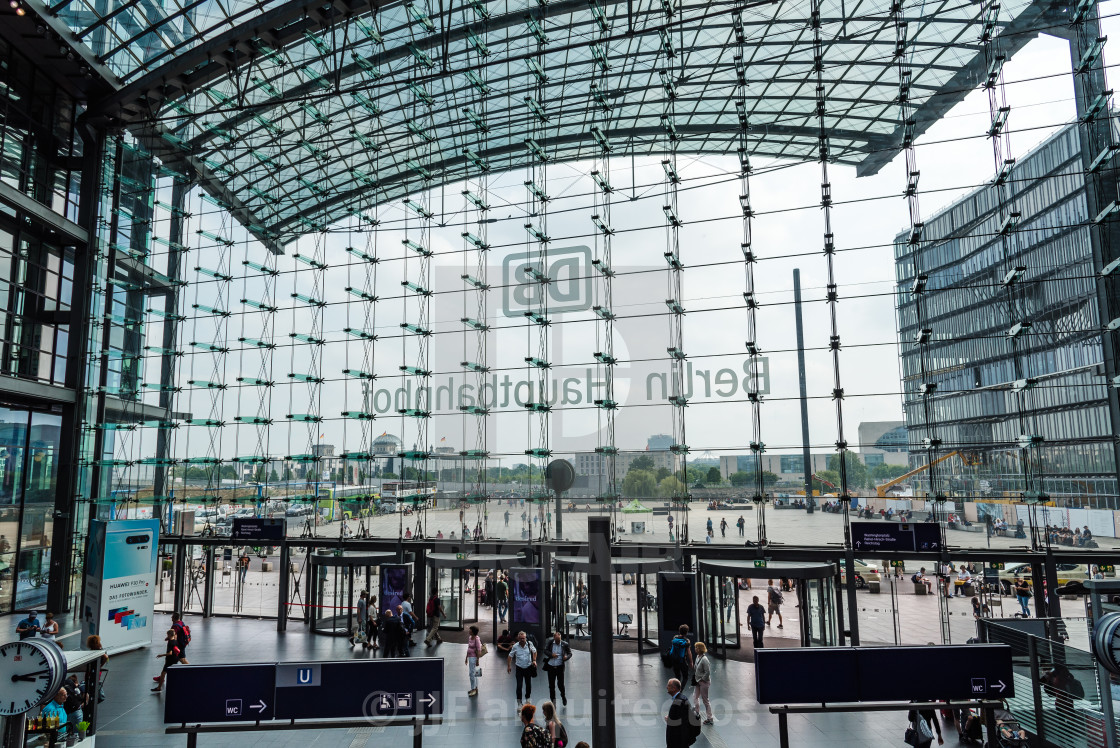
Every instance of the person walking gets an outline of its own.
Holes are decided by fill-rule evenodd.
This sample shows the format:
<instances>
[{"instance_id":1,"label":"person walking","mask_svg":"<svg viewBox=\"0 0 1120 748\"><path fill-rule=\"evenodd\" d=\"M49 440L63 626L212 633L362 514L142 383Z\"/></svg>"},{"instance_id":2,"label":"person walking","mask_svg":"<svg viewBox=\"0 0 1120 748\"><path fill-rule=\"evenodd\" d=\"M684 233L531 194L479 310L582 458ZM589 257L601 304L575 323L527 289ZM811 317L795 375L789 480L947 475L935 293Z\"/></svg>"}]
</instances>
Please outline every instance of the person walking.
<instances>
[{"instance_id":1,"label":"person walking","mask_svg":"<svg viewBox=\"0 0 1120 748\"><path fill-rule=\"evenodd\" d=\"M547 672L550 697L553 704L556 700L556 690L558 685L563 706L567 704L564 676L566 663L572 656L572 651L569 644L563 640L560 631L555 631L545 650L546 657L543 668Z\"/></svg>"},{"instance_id":2,"label":"person walking","mask_svg":"<svg viewBox=\"0 0 1120 748\"><path fill-rule=\"evenodd\" d=\"M516 643L512 646L507 661L507 674L511 672L516 668L515 681L515 690L518 707L523 705L522 692L526 701L531 697L531 689L532 679L535 674L537 665L537 651L533 643L529 642L524 631L519 631Z\"/></svg>"},{"instance_id":3,"label":"person walking","mask_svg":"<svg viewBox=\"0 0 1120 748\"><path fill-rule=\"evenodd\" d=\"M466 661L470 683L469 697L477 696L478 692L478 674L479 662L482 656L484 649L483 645L479 636L479 629L475 624L469 627L470 635L467 646Z\"/></svg>"},{"instance_id":4,"label":"person walking","mask_svg":"<svg viewBox=\"0 0 1120 748\"><path fill-rule=\"evenodd\" d=\"M726 518L722 518L720 524L721 537L726 537L726 532L728 525Z\"/></svg>"},{"instance_id":5,"label":"person walking","mask_svg":"<svg viewBox=\"0 0 1120 748\"><path fill-rule=\"evenodd\" d=\"M428 627L424 641L424 645L431 646L433 642L442 643L442 639L438 632L441 621L446 615L437 591L433 591L426 605L426 615L428 619Z\"/></svg>"},{"instance_id":6,"label":"person walking","mask_svg":"<svg viewBox=\"0 0 1120 748\"><path fill-rule=\"evenodd\" d=\"M672 668L675 676L679 683L687 683L689 674L693 667L691 648L691 642L688 636L689 627L683 623L679 628L677 636L672 639L668 656L669 664Z\"/></svg>"},{"instance_id":7,"label":"person walking","mask_svg":"<svg viewBox=\"0 0 1120 748\"><path fill-rule=\"evenodd\" d=\"M519 708L519 713L523 727L520 742L521 748L553 748L546 731L534 722L536 708L533 704L525 704Z\"/></svg>"},{"instance_id":8,"label":"person walking","mask_svg":"<svg viewBox=\"0 0 1120 748\"><path fill-rule=\"evenodd\" d=\"M711 517L708 517L706 524L706 529L709 536L713 535L713 521Z\"/></svg>"},{"instance_id":9,"label":"person walking","mask_svg":"<svg viewBox=\"0 0 1120 748\"><path fill-rule=\"evenodd\" d=\"M745 533L745 518L741 515L738 519L736 523L739 533L739 537L744 537Z\"/></svg>"},{"instance_id":10,"label":"person walking","mask_svg":"<svg viewBox=\"0 0 1120 748\"><path fill-rule=\"evenodd\" d=\"M678 679L674 678L667 681L666 690L670 697L671 701L667 714L664 718L666 723L666 748L688 748L695 740L694 726L692 720L696 716L682 690L681 683Z\"/></svg>"},{"instance_id":11,"label":"person walking","mask_svg":"<svg viewBox=\"0 0 1120 748\"><path fill-rule=\"evenodd\" d=\"M754 649L763 648L763 634L766 623L766 612L764 608L760 603L758 596L753 596L753 600L752 604L748 606L746 613L748 626L752 634L753 640Z\"/></svg>"},{"instance_id":12,"label":"person walking","mask_svg":"<svg viewBox=\"0 0 1120 748\"><path fill-rule=\"evenodd\" d=\"M1022 613L1022 617L1029 617L1030 613L1029 608L1029 602L1032 596L1032 592L1029 584L1023 579L1016 577L1013 590L1016 598L1021 607Z\"/></svg>"},{"instance_id":13,"label":"person walking","mask_svg":"<svg viewBox=\"0 0 1120 748\"><path fill-rule=\"evenodd\" d=\"M167 631L165 638L166 648L165 653L158 654L156 658L164 658L163 667L160 674L152 679L158 684L151 691L157 693L162 692L162 687L166 679L167 671L170 667L184 660L178 645L176 632L173 627Z\"/></svg>"},{"instance_id":14,"label":"person walking","mask_svg":"<svg viewBox=\"0 0 1120 748\"><path fill-rule=\"evenodd\" d=\"M356 604L356 625L349 638L349 642L352 648L355 643L361 641L364 633L369 599L369 592L363 589Z\"/></svg>"},{"instance_id":15,"label":"person walking","mask_svg":"<svg viewBox=\"0 0 1120 748\"><path fill-rule=\"evenodd\" d=\"M172 613L172 629L176 632L177 642L180 652L180 658L185 660L187 648L191 641L191 634L189 626L182 620L182 614L178 612Z\"/></svg>"},{"instance_id":16,"label":"person walking","mask_svg":"<svg viewBox=\"0 0 1120 748\"><path fill-rule=\"evenodd\" d=\"M555 704L551 701L547 701L541 704L541 712L545 723L543 728L550 738L550 746L557 748L565 748L569 745L568 738L565 727L556 712Z\"/></svg>"},{"instance_id":17,"label":"person walking","mask_svg":"<svg viewBox=\"0 0 1120 748\"><path fill-rule=\"evenodd\" d=\"M505 574L501 573L495 587L495 594L497 601L497 607L500 623L505 623L506 616L508 611L508 582Z\"/></svg>"},{"instance_id":18,"label":"person walking","mask_svg":"<svg viewBox=\"0 0 1120 748\"><path fill-rule=\"evenodd\" d=\"M776 587L773 580L769 578L767 591L768 601L767 609L769 614L765 625L770 626L774 614L778 614L779 623L777 628L783 629L783 619L781 611L781 605L784 601L781 590Z\"/></svg>"},{"instance_id":19,"label":"person walking","mask_svg":"<svg viewBox=\"0 0 1120 748\"><path fill-rule=\"evenodd\" d=\"M694 676L696 697L695 706L696 713L700 712L701 703L702 701L706 711L705 724L714 724L714 719L709 697L709 691L711 680L711 665L708 657L706 644L698 641L694 646L696 656Z\"/></svg>"},{"instance_id":20,"label":"person walking","mask_svg":"<svg viewBox=\"0 0 1120 748\"><path fill-rule=\"evenodd\" d=\"M932 709L924 710L911 710L907 713L911 728L915 731L916 742L912 744L917 748L929 748L932 744L935 730L937 739L939 745L943 745L944 741L936 711Z\"/></svg>"}]
</instances>

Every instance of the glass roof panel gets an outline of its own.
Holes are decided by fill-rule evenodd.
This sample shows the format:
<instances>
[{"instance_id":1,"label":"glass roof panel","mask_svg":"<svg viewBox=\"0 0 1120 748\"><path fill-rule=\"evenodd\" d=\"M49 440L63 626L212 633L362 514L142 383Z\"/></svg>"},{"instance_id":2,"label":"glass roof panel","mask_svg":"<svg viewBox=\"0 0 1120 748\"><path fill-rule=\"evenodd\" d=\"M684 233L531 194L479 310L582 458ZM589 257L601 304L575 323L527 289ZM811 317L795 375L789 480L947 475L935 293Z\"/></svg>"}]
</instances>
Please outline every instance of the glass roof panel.
<instances>
[{"instance_id":1,"label":"glass roof panel","mask_svg":"<svg viewBox=\"0 0 1120 748\"><path fill-rule=\"evenodd\" d=\"M670 18L659 3L642 5L575 0L482 2L485 18L469 2L444 13L436 2L396 3L343 16L326 26L304 22L273 34L255 20L284 4L274 0L131 0L95 6L84 0L64 0L51 8L126 84L144 72L156 77L184 51L205 47L215 36L246 27L240 49L253 49L253 59L163 102L155 116L138 125L182 139L196 159L222 175L223 183L281 243L369 204L488 169L494 173L522 166L542 151L552 160L592 159L601 149L592 125L615 147L642 153L663 152L669 143L662 117L672 103L680 153L733 152L738 146L735 12L741 17L751 146L758 155L815 159L818 129L811 4L803 0L778 0L741 9L699 0L678 1ZM889 0L826 0L821 10L822 70L832 157L856 165L871 154L897 147L898 85L894 21ZM977 64L981 4L960 0L903 3L914 101L919 108L964 66ZM1031 5L1025 0L1003 2L999 21L1004 26Z\"/></svg>"}]
</instances>

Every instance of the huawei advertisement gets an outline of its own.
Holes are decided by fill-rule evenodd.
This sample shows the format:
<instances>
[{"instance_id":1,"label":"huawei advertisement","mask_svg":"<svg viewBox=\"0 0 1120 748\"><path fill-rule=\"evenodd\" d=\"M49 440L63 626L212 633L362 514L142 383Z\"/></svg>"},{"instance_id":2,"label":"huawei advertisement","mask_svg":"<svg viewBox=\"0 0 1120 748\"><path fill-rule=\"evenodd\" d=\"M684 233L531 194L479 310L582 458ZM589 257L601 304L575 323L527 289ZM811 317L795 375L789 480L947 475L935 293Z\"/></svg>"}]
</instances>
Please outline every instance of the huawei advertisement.
<instances>
[{"instance_id":1,"label":"huawei advertisement","mask_svg":"<svg viewBox=\"0 0 1120 748\"><path fill-rule=\"evenodd\" d=\"M100 635L104 648L151 644L157 562L159 521L151 520L92 521L88 543L83 618L84 633Z\"/></svg>"}]
</instances>

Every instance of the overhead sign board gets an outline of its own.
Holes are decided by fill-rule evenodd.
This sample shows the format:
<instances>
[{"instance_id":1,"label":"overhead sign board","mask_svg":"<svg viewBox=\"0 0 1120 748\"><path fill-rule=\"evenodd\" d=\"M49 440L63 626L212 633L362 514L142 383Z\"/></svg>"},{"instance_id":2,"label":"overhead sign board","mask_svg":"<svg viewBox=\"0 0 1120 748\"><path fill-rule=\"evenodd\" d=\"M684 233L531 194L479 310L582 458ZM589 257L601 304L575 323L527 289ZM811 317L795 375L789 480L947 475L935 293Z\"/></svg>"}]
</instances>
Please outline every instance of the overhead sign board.
<instances>
[{"instance_id":1,"label":"overhead sign board","mask_svg":"<svg viewBox=\"0 0 1120 748\"><path fill-rule=\"evenodd\" d=\"M879 551L916 551L926 552L941 550L941 531L938 523L915 523L869 522L851 522L852 543L853 549L858 552Z\"/></svg>"},{"instance_id":2,"label":"overhead sign board","mask_svg":"<svg viewBox=\"0 0 1120 748\"><path fill-rule=\"evenodd\" d=\"M280 518L234 517L231 534L231 540L272 542L279 543L286 536L286 519Z\"/></svg>"},{"instance_id":3,"label":"overhead sign board","mask_svg":"<svg viewBox=\"0 0 1120 748\"><path fill-rule=\"evenodd\" d=\"M238 665L183 665L168 669L164 715L164 723L181 723L262 721L274 719L275 663Z\"/></svg>"},{"instance_id":4,"label":"overhead sign board","mask_svg":"<svg viewBox=\"0 0 1120 748\"><path fill-rule=\"evenodd\" d=\"M439 658L408 658L404 659L356 660L333 662L282 663L277 666L276 695L277 713L282 719L378 718L437 715L443 712L443 660Z\"/></svg>"},{"instance_id":5,"label":"overhead sign board","mask_svg":"<svg viewBox=\"0 0 1120 748\"><path fill-rule=\"evenodd\" d=\"M347 719L405 717L426 717L443 713L444 661L440 658L410 658L402 659L227 665L183 665L168 670L164 723L208 723L304 719Z\"/></svg>"},{"instance_id":6,"label":"overhead sign board","mask_svg":"<svg viewBox=\"0 0 1120 748\"><path fill-rule=\"evenodd\" d=\"M972 644L913 647L858 647L761 649L756 652L756 694L759 704L773 704L958 700L1014 697L1011 650L1007 645ZM921 673L922 677L914 678L913 673ZM820 677L821 673L829 673L827 678Z\"/></svg>"}]
</instances>

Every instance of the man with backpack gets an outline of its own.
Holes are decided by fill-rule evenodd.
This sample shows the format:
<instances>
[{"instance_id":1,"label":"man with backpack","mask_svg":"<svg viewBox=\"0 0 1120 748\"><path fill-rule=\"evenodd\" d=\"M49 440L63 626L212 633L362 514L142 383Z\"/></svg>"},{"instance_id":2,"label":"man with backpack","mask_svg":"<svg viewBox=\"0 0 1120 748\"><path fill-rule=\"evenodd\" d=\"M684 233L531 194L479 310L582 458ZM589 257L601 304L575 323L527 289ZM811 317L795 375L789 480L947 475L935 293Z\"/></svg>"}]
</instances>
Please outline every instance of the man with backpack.
<instances>
[{"instance_id":1,"label":"man with backpack","mask_svg":"<svg viewBox=\"0 0 1120 748\"><path fill-rule=\"evenodd\" d=\"M180 658L186 658L186 649L191 640L191 634L189 626L182 620L182 615L177 612L172 614L172 628L176 632L177 644L180 651Z\"/></svg>"},{"instance_id":2,"label":"man with backpack","mask_svg":"<svg viewBox=\"0 0 1120 748\"><path fill-rule=\"evenodd\" d=\"M67 722L71 731L75 731L79 722L83 720L83 710L88 700L84 687L80 684L76 673L71 673L63 685L67 694L62 706L67 715Z\"/></svg>"},{"instance_id":3,"label":"man with backpack","mask_svg":"<svg viewBox=\"0 0 1120 748\"><path fill-rule=\"evenodd\" d=\"M779 624L777 628L783 629L783 620L780 607L784 600L781 590L774 585L774 580L770 579L768 582L768 606L767 604L768 617L765 625L770 626L774 614L776 613L779 618Z\"/></svg>"},{"instance_id":4,"label":"man with backpack","mask_svg":"<svg viewBox=\"0 0 1120 748\"><path fill-rule=\"evenodd\" d=\"M446 616L441 602L437 592L433 591L427 603L425 612L429 623L424 641L424 645L431 646L433 641L438 643L442 643L442 639L438 632L441 620Z\"/></svg>"},{"instance_id":5,"label":"man with backpack","mask_svg":"<svg viewBox=\"0 0 1120 748\"><path fill-rule=\"evenodd\" d=\"M745 519L742 515L737 519L736 525L739 531L739 536L744 538L745 532Z\"/></svg>"},{"instance_id":6,"label":"man with backpack","mask_svg":"<svg viewBox=\"0 0 1120 748\"><path fill-rule=\"evenodd\" d=\"M689 627L683 623L678 630L678 635L671 640L668 656L668 660L676 678L681 683L687 683L689 674L692 668L691 642L688 636Z\"/></svg>"}]
</instances>

